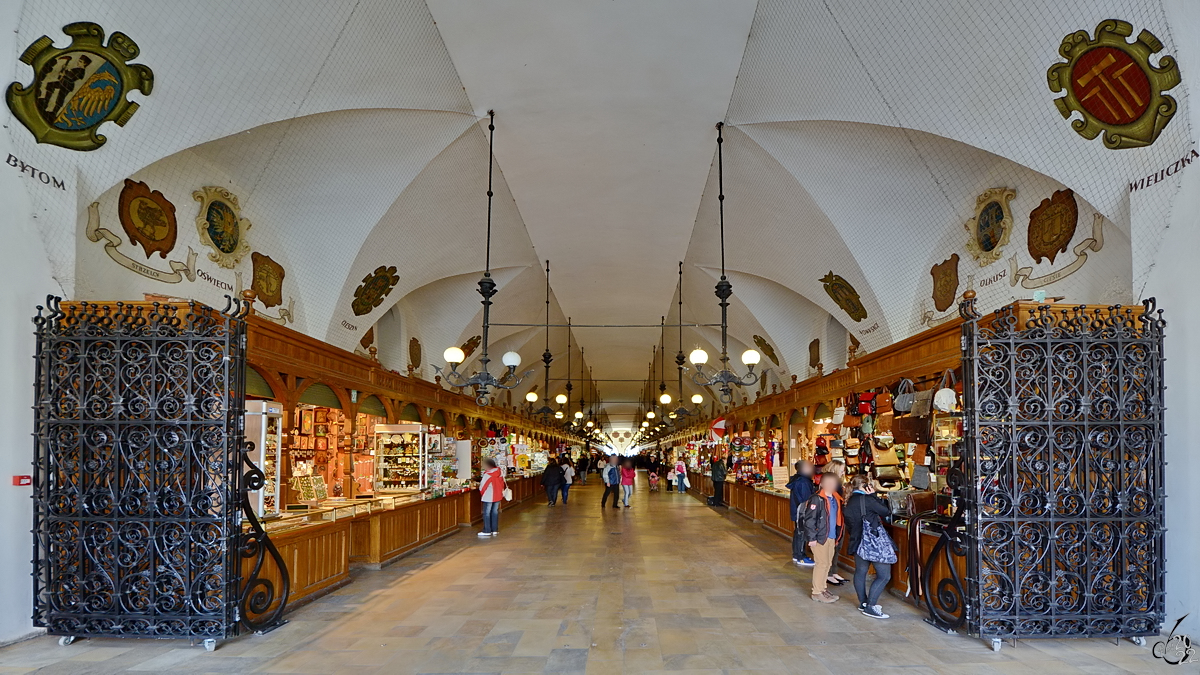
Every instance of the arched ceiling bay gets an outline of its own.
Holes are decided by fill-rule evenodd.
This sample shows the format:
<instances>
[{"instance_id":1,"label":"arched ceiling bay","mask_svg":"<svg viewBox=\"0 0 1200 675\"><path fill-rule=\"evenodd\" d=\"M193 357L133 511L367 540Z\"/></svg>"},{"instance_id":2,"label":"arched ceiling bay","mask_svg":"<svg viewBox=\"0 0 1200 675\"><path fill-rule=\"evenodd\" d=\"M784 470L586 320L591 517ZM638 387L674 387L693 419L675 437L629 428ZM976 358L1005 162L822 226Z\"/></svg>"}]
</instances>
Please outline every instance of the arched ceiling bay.
<instances>
[{"instance_id":1,"label":"arched ceiling bay","mask_svg":"<svg viewBox=\"0 0 1200 675\"><path fill-rule=\"evenodd\" d=\"M126 127L106 126L107 145L87 154L39 144L10 116L6 131L22 160L70 181L65 191L29 190L45 248L66 296L121 299L156 292L219 304L228 287L252 277L248 258L231 270L208 264L194 228L193 190L212 184L238 195L255 249L287 269L284 294L294 301L294 328L349 349L374 325L383 363L402 371L409 337L421 337L425 365L439 363L442 350L478 334L488 163L487 110L496 110L492 267L501 287L491 314L497 323L536 324L544 319L542 261L553 264L552 323L649 324L651 328L577 328L572 352L573 378L581 347L615 424L634 425L661 316L677 324L676 263L684 260L683 323L712 324L720 317L712 287L720 273L714 124L725 119L726 270L735 287L729 315L732 360L762 337L781 361L768 364L779 383L809 375L808 344L820 338L826 372L845 363L846 330L872 351L946 317L931 308L931 267L958 256L959 292L974 287L985 310L1033 293L1015 274L1044 279L1081 259L1080 268L1045 287L1078 302L1129 302L1153 264L1178 181L1130 194L1129 184L1174 162L1193 148L1186 78L1172 93L1180 110L1153 146L1115 151L1079 137L1055 108L1045 77L1064 36L1116 17L1157 35L1167 55L1197 47L1173 31L1160 0L1010 0L1000 3L880 3L873 0L649 0L575 4L551 0L331 0L319 3L206 1L163 8L151 0L26 0L16 42L27 45L45 34L64 47L63 25L85 19L133 37L156 77L152 95L131 94L142 107ZM146 182L177 206L180 238L172 259L194 249L208 278L167 286L117 266L85 233L92 201L102 227L115 228L117 196L126 178ZM1012 239L1000 259L981 266L964 247L976 197L989 188L1012 189ZM1078 228L1059 260L1034 262L1025 250L1030 213L1055 192L1073 189L1079 212ZM493 353L516 348L536 373L513 394L514 400L541 380L542 331L528 325L495 328ZM364 277L394 265L399 282L375 309L355 315L350 309ZM831 271L853 286L868 316L856 322L827 291L822 280ZM719 330L702 326L684 328L684 351L700 345L717 357ZM672 396L678 333L668 329L664 358ZM565 332L556 328L554 379L566 376ZM29 68L9 58L11 80L28 82Z\"/></svg>"}]
</instances>

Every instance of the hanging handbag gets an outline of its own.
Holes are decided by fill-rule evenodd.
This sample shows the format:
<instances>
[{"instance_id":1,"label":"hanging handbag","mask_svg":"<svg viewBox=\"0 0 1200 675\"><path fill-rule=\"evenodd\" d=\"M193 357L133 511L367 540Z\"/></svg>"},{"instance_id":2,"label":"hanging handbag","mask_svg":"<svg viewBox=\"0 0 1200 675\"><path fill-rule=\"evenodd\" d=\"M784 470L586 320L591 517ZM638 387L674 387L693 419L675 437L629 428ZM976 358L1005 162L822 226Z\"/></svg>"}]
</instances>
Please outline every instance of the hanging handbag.
<instances>
[{"instance_id":1,"label":"hanging handbag","mask_svg":"<svg viewBox=\"0 0 1200 675\"><path fill-rule=\"evenodd\" d=\"M928 444L930 440L930 420L922 417L909 416L896 419L893 425L893 436L896 443L911 443Z\"/></svg>"},{"instance_id":2,"label":"hanging handbag","mask_svg":"<svg viewBox=\"0 0 1200 675\"><path fill-rule=\"evenodd\" d=\"M865 504L860 501L862 529L861 540L855 553L864 560L875 563L884 564L893 564L897 562L897 550L893 541L877 518L868 517Z\"/></svg>"},{"instance_id":3,"label":"hanging handbag","mask_svg":"<svg viewBox=\"0 0 1200 675\"><path fill-rule=\"evenodd\" d=\"M902 378L897 388L897 394L892 400L892 406L894 411L904 413L911 412L913 405L915 388L913 382L907 378Z\"/></svg>"},{"instance_id":4,"label":"hanging handbag","mask_svg":"<svg viewBox=\"0 0 1200 675\"><path fill-rule=\"evenodd\" d=\"M848 413L843 416L842 424L843 428L851 428L856 429L861 426L862 421L862 417L858 415L850 413Z\"/></svg>"},{"instance_id":5,"label":"hanging handbag","mask_svg":"<svg viewBox=\"0 0 1200 675\"><path fill-rule=\"evenodd\" d=\"M866 435L874 433L875 429L875 423L874 418L870 415L863 415L859 428L862 434Z\"/></svg>"},{"instance_id":6,"label":"hanging handbag","mask_svg":"<svg viewBox=\"0 0 1200 675\"><path fill-rule=\"evenodd\" d=\"M932 410L932 400L936 390L930 389L915 392L914 396L912 409L910 414L913 416L926 416L930 414Z\"/></svg>"},{"instance_id":7,"label":"hanging handbag","mask_svg":"<svg viewBox=\"0 0 1200 675\"><path fill-rule=\"evenodd\" d=\"M926 490L930 488L930 472L929 467L923 464L919 464L914 469L910 483L915 488Z\"/></svg>"},{"instance_id":8,"label":"hanging handbag","mask_svg":"<svg viewBox=\"0 0 1200 675\"><path fill-rule=\"evenodd\" d=\"M941 382L938 389L932 398L933 407L940 412L948 413L954 411L957 406L957 395L954 387L956 382L953 370L947 369L943 374Z\"/></svg>"},{"instance_id":9,"label":"hanging handbag","mask_svg":"<svg viewBox=\"0 0 1200 675\"><path fill-rule=\"evenodd\" d=\"M873 456L875 466L895 466L900 463L900 459L895 450L890 447L885 448L880 446L878 439L874 439Z\"/></svg>"},{"instance_id":10,"label":"hanging handbag","mask_svg":"<svg viewBox=\"0 0 1200 675\"><path fill-rule=\"evenodd\" d=\"M832 417L832 423L838 425L842 424L844 419L846 415L846 408L840 405L834 409Z\"/></svg>"},{"instance_id":11,"label":"hanging handbag","mask_svg":"<svg viewBox=\"0 0 1200 675\"><path fill-rule=\"evenodd\" d=\"M855 412L859 415L872 415L876 413L876 401L877 393L869 391L861 393L855 395L856 404L855 405Z\"/></svg>"},{"instance_id":12,"label":"hanging handbag","mask_svg":"<svg viewBox=\"0 0 1200 675\"><path fill-rule=\"evenodd\" d=\"M875 402L875 414L880 414L892 412L893 408L893 398L891 393L887 387L881 387L876 395Z\"/></svg>"},{"instance_id":13,"label":"hanging handbag","mask_svg":"<svg viewBox=\"0 0 1200 675\"><path fill-rule=\"evenodd\" d=\"M875 464L874 471L875 478L881 482L893 483L902 481L902 476L899 467L894 465L883 465Z\"/></svg>"},{"instance_id":14,"label":"hanging handbag","mask_svg":"<svg viewBox=\"0 0 1200 675\"><path fill-rule=\"evenodd\" d=\"M505 501L512 501L513 497L513 493L511 489L507 487L502 490L502 496Z\"/></svg>"}]
</instances>

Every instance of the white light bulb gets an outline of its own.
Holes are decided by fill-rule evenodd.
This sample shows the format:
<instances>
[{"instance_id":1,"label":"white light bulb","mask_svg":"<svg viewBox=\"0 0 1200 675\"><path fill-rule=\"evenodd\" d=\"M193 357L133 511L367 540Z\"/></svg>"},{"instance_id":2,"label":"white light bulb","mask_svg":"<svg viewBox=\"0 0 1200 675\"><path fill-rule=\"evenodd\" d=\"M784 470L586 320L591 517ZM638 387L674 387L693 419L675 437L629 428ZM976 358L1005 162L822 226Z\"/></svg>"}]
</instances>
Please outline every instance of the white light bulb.
<instances>
[{"instance_id":1,"label":"white light bulb","mask_svg":"<svg viewBox=\"0 0 1200 675\"><path fill-rule=\"evenodd\" d=\"M694 394L691 398L692 403L696 404L700 404L704 402L704 397L700 394Z\"/></svg>"},{"instance_id":2,"label":"white light bulb","mask_svg":"<svg viewBox=\"0 0 1200 675\"><path fill-rule=\"evenodd\" d=\"M586 423L586 424L588 428L594 427L594 422L590 420Z\"/></svg>"},{"instance_id":3,"label":"white light bulb","mask_svg":"<svg viewBox=\"0 0 1200 675\"><path fill-rule=\"evenodd\" d=\"M690 362L696 365L702 365L707 363L708 359L708 355L704 350L697 348L690 353L689 358Z\"/></svg>"},{"instance_id":4,"label":"white light bulb","mask_svg":"<svg viewBox=\"0 0 1200 675\"><path fill-rule=\"evenodd\" d=\"M521 357L519 353L514 351L508 351L502 357L502 364L508 367L515 368L521 364Z\"/></svg>"},{"instance_id":5,"label":"white light bulb","mask_svg":"<svg viewBox=\"0 0 1200 675\"><path fill-rule=\"evenodd\" d=\"M455 347L450 347L445 350L443 356L445 361L450 364L461 364L465 359L465 355L462 349Z\"/></svg>"},{"instance_id":6,"label":"white light bulb","mask_svg":"<svg viewBox=\"0 0 1200 675\"><path fill-rule=\"evenodd\" d=\"M655 418L656 414L654 411L649 411L645 414L647 418L651 419Z\"/></svg>"},{"instance_id":7,"label":"white light bulb","mask_svg":"<svg viewBox=\"0 0 1200 675\"><path fill-rule=\"evenodd\" d=\"M532 403L537 401L538 397L536 393L531 391L532 392L527 393L525 397L528 402Z\"/></svg>"},{"instance_id":8,"label":"white light bulb","mask_svg":"<svg viewBox=\"0 0 1200 675\"><path fill-rule=\"evenodd\" d=\"M649 427L649 422L647 421L643 421L642 423L642 427L645 428L645 427Z\"/></svg>"},{"instance_id":9,"label":"white light bulb","mask_svg":"<svg viewBox=\"0 0 1200 675\"><path fill-rule=\"evenodd\" d=\"M742 363L748 366L757 365L760 361L761 357L758 351L754 350L746 350L741 357Z\"/></svg>"},{"instance_id":10,"label":"white light bulb","mask_svg":"<svg viewBox=\"0 0 1200 675\"><path fill-rule=\"evenodd\" d=\"M584 413L582 411L578 411L574 413L575 420L576 419L581 419L584 417Z\"/></svg>"},{"instance_id":11,"label":"white light bulb","mask_svg":"<svg viewBox=\"0 0 1200 675\"><path fill-rule=\"evenodd\" d=\"M556 411L555 414L555 418L557 419L561 419L565 416L564 415L562 411Z\"/></svg>"},{"instance_id":12,"label":"white light bulb","mask_svg":"<svg viewBox=\"0 0 1200 675\"><path fill-rule=\"evenodd\" d=\"M663 393L659 398L660 403L664 405L669 405L672 401L672 397L667 393Z\"/></svg>"}]
</instances>

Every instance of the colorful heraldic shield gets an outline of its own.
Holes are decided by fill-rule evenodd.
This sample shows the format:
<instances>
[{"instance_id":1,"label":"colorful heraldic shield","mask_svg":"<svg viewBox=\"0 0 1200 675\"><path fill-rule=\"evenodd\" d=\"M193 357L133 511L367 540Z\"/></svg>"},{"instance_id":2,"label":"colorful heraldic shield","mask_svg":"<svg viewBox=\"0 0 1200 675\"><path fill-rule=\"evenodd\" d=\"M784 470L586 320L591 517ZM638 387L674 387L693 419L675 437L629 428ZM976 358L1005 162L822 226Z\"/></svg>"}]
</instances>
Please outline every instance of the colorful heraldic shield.
<instances>
[{"instance_id":1,"label":"colorful heraldic shield","mask_svg":"<svg viewBox=\"0 0 1200 675\"><path fill-rule=\"evenodd\" d=\"M108 44L104 44L104 29L88 21L68 24L62 31L73 39L67 48L54 48L51 37L43 36L29 46L20 57L20 61L31 66L34 72L33 82L28 87L13 81L6 91L6 101L13 114L33 135L37 141L79 151L90 151L100 147L108 140L97 132L100 125L110 120L123 127L138 109L138 104L125 99L127 92L135 89L148 96L153 89L153 72L146 65L125 63L139 55L139 48L133 40L118 31L111 35Z\"/></svg>"},{"instance_id":2,"label":"colorful heraldic shield","mask_svg":"<svg viewBox=\"0 0 1200 675\"><path fill-rule=\"evenodd\" d=\"M1110 18L1096 26L1094 39L1084 30L1065 36L1058 52L1068 62L1052 64L1047 73L1049 88L1056 93L1065 93L1054 102L1065 119L1078 112L1083 117L1070 123L1077 133L1090 141L1102 133L1104 146L1113 149L1144 147L1153 143L1178 109L1175 99L1162 93L1178 85L1182 79L1175 59L1167 55L1159 57L1157 67L1149 59L1163 49L1162 43L1150 32L1142 30L1133 44L1125 41L1132 33L1132 24Z\"/></svg>"},{"instance_id":3,"label":"colorful heraldic shield","mask_svg":"<svg viewBox=\"0 0 1200 675\"><path fill-rule=\"evenodd\" d=\"M222 268L234 269L244 256L250 252L250 245L246 235L252 225L250 221L241 217L240 208L237 197L224 188L217 186L206 186L192 193L193 197L200 205L196 221L197 231L201 242L214 250L207 257Z\"/></svg>"},{"instance_id":4,"label":"colorful heraldic shield","mask_svg":"<svg viewBox=\"0 0 1200 675\"><path fill-rule=\"evenodd\" d=\"M968 234L968 238L965 248L983 267L1001 259L1003 255L1002 248L1009 243L1013 224L1009 203L1015 196L1015 190L1007 188L992 188L977 196L975 208L975 217L967 221L964 226Z\"/></svg>"}]
</instances>

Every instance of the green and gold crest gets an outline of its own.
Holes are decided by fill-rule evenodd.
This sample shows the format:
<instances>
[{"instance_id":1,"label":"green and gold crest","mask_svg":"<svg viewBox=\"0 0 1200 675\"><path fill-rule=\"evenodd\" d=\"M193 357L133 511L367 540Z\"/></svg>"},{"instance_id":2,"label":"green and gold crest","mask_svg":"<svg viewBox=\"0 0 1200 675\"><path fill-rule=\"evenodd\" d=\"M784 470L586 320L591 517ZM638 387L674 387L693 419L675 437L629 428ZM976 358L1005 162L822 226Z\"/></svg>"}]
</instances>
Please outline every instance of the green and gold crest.
<instances>
[{"instance_id":1,"label":"green and gold crest","mask_svg":"<svg viewBox=\"0 0 1200 675\"><path fill-rule=\"evenodd\" d=\"M6 101L13 114L34 136L38 143L47 143L74 150L87 151L97 149L106 142L106 137L97 133L99 126L109 120L123 127L138 109L139 105L124 98L128 92L135 89L149 96L153 85L153 74L149 66L125 63L139 55L139 48L133 40L119 32L113 33L105 46L104 31L98 24L77 21L64 27L63 32L73 39L67 48L54 48L52 39L44 35L29 46L20 57L20 61L33 67L34 80L28 87L12 82L6 92Z\"/></svg>"},{"instance_id":2,"label":"green and gold crest","mask_svg":"<svg viewBox=\"0 0 1200 675\"><path fill-rule=\"evenodd\" d=\"M361 285L356 289L352 303L352 311L357 317L367 314L380 305L398 282L397 267L393 266L389 267L380 266L372 273L363 278Z\"/></svg>"},{"instance_id":3,"label":"green and gold crest","mask_svg":"<svg viewBox=\"0 0 1200 675\"><path fill-rule=\"evenodd\" d=\"M1133 44L1125 41L1132 33L1132 24L1111 18L1097 25L1094 39L1084 30L1065 36L1058 51L1068 62L1052 64L1047 73L1049 87L1054 93L1065 92L1064 96L1053 101L1065 119L1077 112L1083 117L1071 123L1073 130L1090 141L1103 132L1103 143L1107 148L1118 149L1148 146L1154 142L1177 110L1176 100L1162 93L1179 85L1181 78L1175 58L1163 55L1155 67L1149 58L1163 49L1162 43L1150 32L1142 30Z\"/></svg>"}]
</instances>

